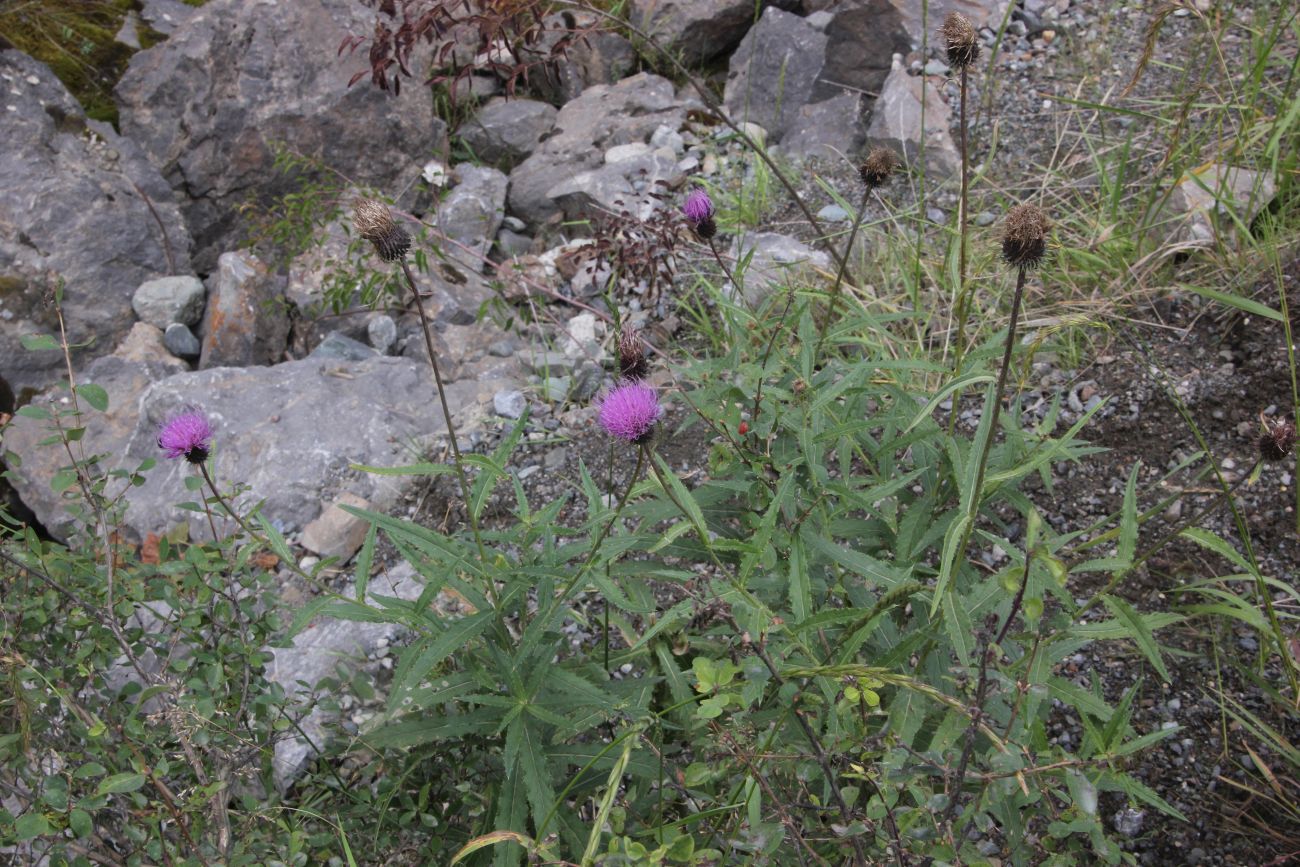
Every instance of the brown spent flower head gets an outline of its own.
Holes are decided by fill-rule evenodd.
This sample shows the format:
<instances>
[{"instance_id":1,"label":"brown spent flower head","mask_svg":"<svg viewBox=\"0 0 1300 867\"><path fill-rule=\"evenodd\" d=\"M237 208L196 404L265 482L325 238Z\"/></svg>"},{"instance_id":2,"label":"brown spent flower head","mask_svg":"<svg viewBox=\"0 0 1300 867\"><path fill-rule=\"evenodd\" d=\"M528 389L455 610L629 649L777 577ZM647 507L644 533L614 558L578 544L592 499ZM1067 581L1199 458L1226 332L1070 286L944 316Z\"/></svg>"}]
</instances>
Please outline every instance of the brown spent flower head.
<instances>
[{"instance_id":1,"label":"brown spent flower head","mask_svg":"<svg viewBox=\"0 0 1300 867\"><path fill-rule=\"evenodd\" d=\"M859 173L861 181L868 191L883 185L889 178L898 165L897 155L890 148L878 146L871 150L859 168Z\"/></svg>"},{"instance_id":2,"label":"brown spent flower head","mask_svg":"<svg viewBox=\"0 0 1300 867\"><path fill-rule=\"evenodd\" d=\"M630 381L642 381L649 375L649 366L645 353L645 347L639 331L634 328L626 328L620 335L618 346L620 373L623 378Z\"/></svg>"},{"instance_id":3,"label":"brown spent flower head","mask_svg":"<svg viewBox=\"0 0 1300 867\"><path fill-rule=\"evenodd\" d=\"M1266 461L1277 461L1285 459L1292 451L1295 445L1297 432L1294 424L1290 420L1262 418L1264 430L1258 441L1259 456Z\"/></svg>"},{"instance_id":4,"label":"brown spent flower head","mask_svg":"<svg viewBox=\"0 0 1300 867\"><path fill-rule=\"evenodd\" d=\"M959 71L969 67L977 62L980 54L980 45L976 28L968 18L956 11L950 11L946 16L940 31L940 35L945 45L948 62L953 69Z\"/></svg>"},{"instance_id":5,"label":"brown spent flower head","mask_svg":"<svg viewBox=\"0 0 1300 867\"><path fill-rule=\"evenodd\" d=\"M1019 268L1032 269L1041 263L1047 253L1047 239L1051 224L1044 212L1034 205L1024 204L1013 207L1005 218L1002 242L1003 257L1008 264Z\"/></svg>"},{"instance_id":6,"label":"brown spent flower head","mask_svg":"<svg viewBox=\"0 0 1300 867\"><path fill-rule=\"evenodd\" d=\"M353 225L361 236L372 244L382 260L386 262L398 261L404 257L411 244L411 238L393 219L390 209L382 203L374 199L362 198L355 202L353 208Z\"/></svg>"}]
</instances>

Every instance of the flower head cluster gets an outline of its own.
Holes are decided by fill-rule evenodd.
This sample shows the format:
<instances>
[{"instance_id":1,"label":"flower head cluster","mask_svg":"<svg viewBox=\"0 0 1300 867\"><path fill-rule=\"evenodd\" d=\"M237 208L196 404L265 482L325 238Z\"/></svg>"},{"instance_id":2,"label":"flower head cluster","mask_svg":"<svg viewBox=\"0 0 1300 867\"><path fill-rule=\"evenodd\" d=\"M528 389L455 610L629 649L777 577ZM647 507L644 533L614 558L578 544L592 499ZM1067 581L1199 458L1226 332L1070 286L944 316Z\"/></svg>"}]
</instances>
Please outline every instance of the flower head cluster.
<instances>
[{"instance_id":1,"label":"flower head cluster","mask_svg":"<svg viewBox=\"0 0 1300 867\"><path fill-rule=\"evenodd\" d=\"M620 373L625 380L637 382L644 380L649 372L649 365L646 358L644 342L639 332L634 328L625 328L620 335L618 346Z\"/></svg>"},{"instance_id":2,"label":"flower head cluster","mask_svg":"<svg viewBox=\"0 0 1300 867\"><path fill-rule=\"evenodd\" d=\"M1296 443L1297 433L1295 425L1290 421L1283 419L1273 419L1263 418L1264 430L1258 441L1259 454L1262 459L1268 461L1277 461L1285 459L1293 450Z\"/></svg>"},{"instance_id":3,"label":"flower head cluster","mask_svg":"<svg viewBox=\"0 0 1300 867\"><path fill-rule=\"evenodd\" d=\"M682 212L698 237L707 241L716 235L717 228L714 220L715 208L706 190L700 187L694 187L687 196L682 208Z\"/></svg>"},{"instance_id":4,"label":"flower head cluster","mask_svg":"<svg viewBox=\"0 0 1300 867\"><path fill-rule=\"evenodd\" d=\"M865 188L869 191L883 185L889 178L898 165L897 155L890 148L878 146L871 150L859 168L859 176Z\"/></svg>"},{"instance_id":5,"label":"flower head cluster","mask_svg":"<svg viewBox=\"0 0 1300 867\"><path fill-rule=\"evenodd\" d=\"M600 405L599 414L600 423L610 435L630 443L641 444L648 442L662 413L655 389L637 382L623 382L609 392Z\"/></svg>"},{"instance_id":6,"label":"flower head cluster","mask_svg":"<svg viewBox=\"0 0 1300 867\"><path fill-rule=\"evenodd\" d=\"M1032 269L1041 263L1047 252L1047 240L1050 229L1050 222L1042 210L1033 205L1023 204L1014 207L1008 213L1004 224L1002 244L1003 258L1009 264L1018 268Z\"/></svg>"},{"instance_id":7,"label":"flower head cluster","mask_svg":"<svg viewBox=\"0 0 1300 867\"><path fill-rule=\"evenodd\" d=\"M206 416L197 410L187 410L169 419L160 427L157 442L168 458L173 459L183 458L191 464L202 464L209 456L213 434L212 428Z\"/></svg>"},{"instance_id":8,"label":"flower head cluster","mask_svg":"<svg viewBox=\"0 0 1300 867\"><path fill-rule=\"evenodd\" d=\"M411 238L396 222L387 206L376 200L363 198L356 201L353 207L353 225L361 236L372 244L381 259L387 262L398 261L404 257L411 244Z\"/></svg>"},{"instance_id":9,"label":"flower head cluster","mask_svg":"<svg viewBox=\"0 0 1300 867\"><path fill-rule=\"evenodd\" d=\"M970 20L957 11L949 11L940 30L940 35L945 46L949 66L958 71L969 67L979 60L980 46L976 29Z\"/></svg>"}]
</instances>

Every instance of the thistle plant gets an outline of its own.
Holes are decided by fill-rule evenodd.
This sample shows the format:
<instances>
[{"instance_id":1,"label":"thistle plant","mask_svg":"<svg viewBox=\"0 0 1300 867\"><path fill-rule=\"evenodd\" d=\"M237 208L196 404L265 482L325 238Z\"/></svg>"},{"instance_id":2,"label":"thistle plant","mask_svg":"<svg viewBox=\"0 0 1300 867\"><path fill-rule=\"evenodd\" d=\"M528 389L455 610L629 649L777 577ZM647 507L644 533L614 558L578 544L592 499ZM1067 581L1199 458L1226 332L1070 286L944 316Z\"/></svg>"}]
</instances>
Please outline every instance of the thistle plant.
<instances>
[{"instance_id":1,"label":"thistle plant","mask_svg":"<svg viewBox=\"0 0 1300 867\"><path fill-rule=\"evenodd\" d=\"M453 419L446 396L446 391L433 341L429 320L426 315L421 294L405 257L411 245L410 235L394 220L389 207L376 200L363 198L354 202L353 223L359 234L372 245L382 261L399 263L415 304L448 435L462 498L480 557L486 559L486 553L475 511L470 505L470 490Z\"/></svg>"},{"instance_id":2,"label":"thistle plant","mask_svg":"<svg viewBox=\"0 0 1300 867\"><path fill-rule=\"evenodd\" d=\"M956 300L954 314L957 329L954 344L954 369L959 375L965 348L965 328L968 300L966 292L967 250L969 227L968 198L969 157L967 141L968 126L967 113L969 70L979 60L980 46L977 31L968 18L955 10L948 13L940 30L940 36L945 49L949 66L959 74L959 110L958 114L960 169L960 182L958 216L958 272L954 295ZM950 420L950 431L955 424L958 411L958 401L954 400Z\"/></svg>"},{"instance_id":3,"label":"thistle plant","mask_svg":"<svg viewBox=\"0 0 1300 867\"><path fill-rule=\"evenodd\" d=\"M822 324L813 358L819 358L828 330L833 327L840 292L856 237L864 218L869 197L888 181L898 164L897 155L889 148L878 146L871 150L859 167L859 177L863 188L862 197L830 293L830 302L826 317Z\"/></svg>"}]
</instances>

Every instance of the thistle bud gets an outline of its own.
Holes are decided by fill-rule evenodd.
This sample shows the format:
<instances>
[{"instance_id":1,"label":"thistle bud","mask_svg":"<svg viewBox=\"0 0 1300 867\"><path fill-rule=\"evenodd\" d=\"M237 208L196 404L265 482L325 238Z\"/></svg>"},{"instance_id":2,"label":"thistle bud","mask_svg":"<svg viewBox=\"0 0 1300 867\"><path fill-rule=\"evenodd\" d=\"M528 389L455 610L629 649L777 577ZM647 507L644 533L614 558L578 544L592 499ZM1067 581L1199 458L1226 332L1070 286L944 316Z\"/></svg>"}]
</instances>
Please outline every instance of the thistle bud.
<instances>
[{"instance_id":1,"label":"thistle bud","mask_svg":"<svg viewBox=\"0 0 1300 867\"><path fill-rule=\"evenodd\" d=\"M649 365L646 358L644 343L638 331L633 328L627 328L621 333L618 345L620 372L623 378L630 381L640 381L645 379L649 372Z\"/></svg>"},{"instance_id":2,"label":"thistle bud","mask_svg":"<svg viewBox=\"0 0 1300 867\"><path fill-rule=\"evenodd\" d=\"M411 238L394 220L388 207L381 202L371 199L359 199L353 205L353 225L361 236L372 244L382 260L386 262L398 261L404 257L411 244Z\"/></svg>"},{"instance_id":3,"label":"thistle bud","mask_svg":"<svg viewBox=\"0 0 1300 867\"><path fill-rule=\"evenodd\" d=\"M874 147L859 168L859 174L863 185L869 191L883 185L889 178L899 163L896 154L887 147Z\"/></svg>"},{"instance_id":4,"label":"thistle bud","mask_svg":"<svg viewBox=\"0 0 1300 867\"><path fill-rule=\"evenodd\" d=\"M1284 419L1270 419L1264 418L1264 432L1258 440L1258 446L1260 457L1266 461L1278 461L1287 457L1292 451L1295 445L1296 437L1296 429L1293 423Z\"/></svg>"},{"instance_id":5,"label":"thistle bud","mask_svg":"<svg viewBox=\"0 0 1300 867\"><path fill-rule=\"evenodd\" d=\"M1047 250L1047 237L1050 230L1050 222L1042 210L1033 205L1017 205L1009 211L1005 220L1002 242L1003 260L1015 267L1029 269L1036 267L1042 262Z\"/></svg>"},{"instance_id":6,"label":"thistle bud","mask_svg":"<svg viewBox=\"0 0 1300 867\"><path fill-rule=\"evenodd\" d=\"M958 12L949 11L940 30L940 35L945 47L949 65L955 70L959 71L969 67L977 62L980 54L980 45L976 29L970 20Z\"/></svg>"}]
</instances>

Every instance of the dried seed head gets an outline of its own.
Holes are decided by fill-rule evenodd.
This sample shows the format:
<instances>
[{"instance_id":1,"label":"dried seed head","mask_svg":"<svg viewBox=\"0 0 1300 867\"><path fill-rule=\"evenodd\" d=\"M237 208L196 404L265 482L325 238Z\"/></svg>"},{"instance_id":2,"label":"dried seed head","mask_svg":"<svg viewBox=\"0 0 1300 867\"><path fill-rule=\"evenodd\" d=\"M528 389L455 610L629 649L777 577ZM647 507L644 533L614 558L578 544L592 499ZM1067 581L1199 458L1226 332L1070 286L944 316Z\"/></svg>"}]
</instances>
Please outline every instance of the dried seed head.
<instances>
[{"instance_id":1,"label":"dried seed head","mask_svg":"<svg viewBox=\"0 0 1300 867\"><path fill-rule=\"evenodd\" d=\"M968 18L956 11L949 11L939 32L945 47L949 65L955 70L959 71L971 66L978 61L980 50L977 30Z\"/></svg>"},{"instance_id":2,"label":"dried seed head","mask_svg":"<svg viewBox=\"0 0 1300 867\"><path fill-rule=\"evenodd\" d=\"M1047 249L1047 238L1050 228L1050 222L1042 210L1033 205L1024 204L1013 207L1008 213L1005 220L1002 242L1003 257L1007 263L1015 267L1029 269L1038 266L1045 256Z\"/></svg>"},{"instance_id":3,"label":"dried seed head","mask_svg":"<svg viewBox=\"0 0 1300 867\"><path fill-rule=\"evenodd\" d=\"M859 169L859 175L864 186L869 191L883 185L889 178L898 165L898 159L893 150L879 145L871 150Z\"/></svg>"},{"instance_id":4,"label":"dried seed head","mask_svg":"<svg viewBox=\"0 0 1300 867\"><path fill-rule=\"evenodd\" d=\"M627 328L621 332L618 346L620 370L621 375L625 380L638 382L645 379L649 372L649 365L646 358L644 342L636 328Z\"/></svg>"},{"instance_id":5,"label":"dried seed head","mask_svg":"<svg viewBox=\"0 0 1300 867\"><path fill-rule=\"evenodd\" d=\"M1296 442L1296 429L1293 423L1284 419L1273 419L1263 418L1264 432L1258 440L1259 456L1266 461L1279 461L1291 454Z\"/></svg>"},{"instance_id":6,"label":"dried seed head","mask_svg":"<svg viewBox=\"0 0 1300 867\"><path fill-rule=\"evenodd\" d=\"M353 225L362 237L372 243L381 259L387 262L401 260L409 249L411 242L410 236L394 220L388 207L382 203L373 199L358 199L353 205Z\"/></svg>"}]
</instances>

